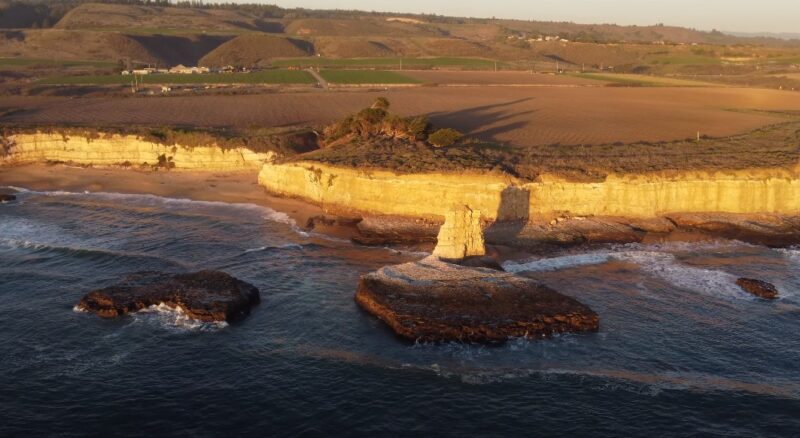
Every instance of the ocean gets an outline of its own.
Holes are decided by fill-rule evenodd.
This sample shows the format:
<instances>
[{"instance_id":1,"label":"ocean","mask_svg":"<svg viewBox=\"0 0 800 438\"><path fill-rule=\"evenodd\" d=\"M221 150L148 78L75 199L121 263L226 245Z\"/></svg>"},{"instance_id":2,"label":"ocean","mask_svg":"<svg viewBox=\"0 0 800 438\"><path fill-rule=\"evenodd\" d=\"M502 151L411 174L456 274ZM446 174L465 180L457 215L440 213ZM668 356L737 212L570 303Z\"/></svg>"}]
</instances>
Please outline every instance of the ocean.
<instances>
[{"instance_id":1,"label":"ocean","mask_svg":"<svg viewBox=\"0 0 800 438\"><path fill-rule=\"evenodd\" d=\"M407 434L454 436L799 436L800 427L800 249L772 249L731 241L570 248L547 256L506 263L507 269L532 277L590 306L601 318L599 333L560 336L534 341L514 339L501 346L411 343L399 339L378 320L358 309L353 299L359 276L385 265L422 259L426 254L400 248L372 248L301 230L286 215L262 206L106 193L35 192L22 189L17 202L0 205L0 436L297 436L375 436ZM183 272L218 268L259 287L263 301L246 320L232 325L200 323L162 308L109 321L72 309L87 291L115 283L130 272L153 270ZM775 283L783 294L775 301L759 300L741 291L733 282L742 275Z\"/></svg>"}]
</instances>

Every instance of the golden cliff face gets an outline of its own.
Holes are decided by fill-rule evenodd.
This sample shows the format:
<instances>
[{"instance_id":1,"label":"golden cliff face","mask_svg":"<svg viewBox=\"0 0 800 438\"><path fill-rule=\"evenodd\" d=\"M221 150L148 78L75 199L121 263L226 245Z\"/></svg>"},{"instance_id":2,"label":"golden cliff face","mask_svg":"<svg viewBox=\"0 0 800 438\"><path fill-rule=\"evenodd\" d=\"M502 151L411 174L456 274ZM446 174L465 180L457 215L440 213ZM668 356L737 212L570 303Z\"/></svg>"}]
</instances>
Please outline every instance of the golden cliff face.
<instances>
[{"instance_id":1,"label":"golden cliff face","mask_svg":"<svg viewBox=\"0 0 800 438\"><path fill-rule=\"evenodd\" d=\"M302 162L285 164L265 164L259 175L259 183L273 193L305 199L334 212L349 211L373 214L387 214L440 219L455 208L462 206L481 211L485 220L516 220L555 215L594 216L654 217L669 213L684 212L763 213L800 214L800 181L797 168L792 171L764 169L722 172L690 172L671 175L653 174L612 176L602 182L592 183L572 182L546 177L540 182L524 182L498 175L459 175L431 174L399 175L385 171L363 171Z\"/></svg>"},{"instance_id":2,"label":"golden cliff face","mask_svg":"<svg viewBox=\"0 0 800 438\"><path fill-rule=\"evenodd\" d=\"M108 166L133 165L158 165L160 158L174 164L174 169L183 170L226 170L259 169L263 164L274 161L275 153L257 153L245 148L223 149L215 145L195 147L171 146L151 142L132 135L102 135L97 138L75 135L64 135L57 133L36 132L29 134L15 134L7 138L9 146L6 154L0 154L0 165L18 165L53 161L74 163L79 165Z\"/></svg>"}]
</instances>

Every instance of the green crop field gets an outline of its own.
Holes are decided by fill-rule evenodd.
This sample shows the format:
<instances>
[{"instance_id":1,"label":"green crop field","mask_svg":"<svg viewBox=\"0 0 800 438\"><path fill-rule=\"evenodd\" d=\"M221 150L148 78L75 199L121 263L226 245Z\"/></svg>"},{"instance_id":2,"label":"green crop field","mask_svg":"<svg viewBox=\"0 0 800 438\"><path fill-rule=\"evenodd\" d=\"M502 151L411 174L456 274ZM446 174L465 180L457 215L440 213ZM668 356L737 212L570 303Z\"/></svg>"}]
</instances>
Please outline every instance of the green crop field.
<instances>
[{"instance_id":1,"label":"green crop field","mask_svg":"<svg viewBox=\"0 0 800 438\"><path fill-rule=\"evenodd\" d=\"M366 70L324 70L319 74L327 81L336 84L414 84L419 83L419 81L394 71Z\"/></svg>"},{"instance_id":2,"label":"green crop field","mask_svg":"<svg viewBox=\"0 0 800 438\"><path fill-rule=\"evenodd\" d=\"M303 71L279 70L269 70L260 72L229 74L157 74L138 76L141 84L163 84L167 85L194 84L313 84L317 82L310 73ZM66 76L46 78L39 81L40 84L66 85L97 85L130 84L134 79L129 75L100 75L96 76Z\"/></svg>"},{"instance_id":3,"label":"green crop field","mask_svg":"<svg viewBox=\"0 0 800 438\"><path fill-rule=\"evenodd\" d=\"M399 58L395 57L379 58L360 58L338 59L315 57L293 58L273 61L272 65L283 67L293 66L298 67L343 68L369 68L374 67L399 69L400 67L412 69L417 68L450 67L457 67L473 69L494 69L495 61L487 59L477 58L444 57L430 58Z\"/></svg>"}]
</instances>

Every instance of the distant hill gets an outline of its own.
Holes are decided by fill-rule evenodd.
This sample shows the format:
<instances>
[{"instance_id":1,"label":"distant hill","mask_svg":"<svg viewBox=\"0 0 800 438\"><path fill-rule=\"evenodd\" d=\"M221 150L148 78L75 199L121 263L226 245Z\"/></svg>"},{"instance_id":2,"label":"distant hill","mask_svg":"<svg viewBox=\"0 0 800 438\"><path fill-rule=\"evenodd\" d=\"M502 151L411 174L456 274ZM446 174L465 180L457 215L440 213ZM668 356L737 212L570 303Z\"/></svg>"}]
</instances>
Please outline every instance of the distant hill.
<instances>
[{"instance_id":1,"label":"distant hill","mask_svg":"<svg viewBox=\"0 0 800 438\"><path fill-rule=\"evenodd\" d=\"M54 27L62 29L119 30L152 33L169 33L181 30L199 32L230 32L234 33L250 31L269 32L282 32L283 26L279 21L261 19L249 13L232 9L210 9L112 4L86 3L78 6L68 12Z\"/></svg>"},{"instance_id":2,"label":"distant hill","mask_svg":"<svg viewBox=\"0 0 800 438\"><path fill-rule=\"evenodd\" d=\"M237 65L242 66L268 66L271 60L277 58L293 58L314 55L314 47L307 41L264 34L245 34L232 39L216 47L199 60L199 65L210 66Z\"/></svg>"},{"instance_id":3,"label":"distant hill","mask_svg":"<svg viewBox=\"0 0 800 438\"><path fill-rule=\"evenodd\" d=\"M800 41L789 41L768 35L738 36L715 31L707 32L665 25L637 26L465 18L356 11L289 9L268 5L182 3L168 6L166 1L110 0L95 2L80 0L0 0L0 30L0 56L116 61L134 60L162 65L267 65L274 58L301 57L318 54L330 58L419 57L476 57L527 65L546 63L585 68L614 67L621 71L703 74L717 74L729 71L728 63L765 62L795 65Z\"/></svg>"},{"instance_id":4,"label":"distant hill","mask_svg":"<svg viewBox=\"0 0 800 438\"><path fill-rule=\"evenodd\" d=\"M796 40L800 41L800 33L782 33L762 32L758 33L738 32L733 32L727 31L723 32L729 35L746 38L767 38L771 39L792 40Z\"/></svg>"}]
</instances>

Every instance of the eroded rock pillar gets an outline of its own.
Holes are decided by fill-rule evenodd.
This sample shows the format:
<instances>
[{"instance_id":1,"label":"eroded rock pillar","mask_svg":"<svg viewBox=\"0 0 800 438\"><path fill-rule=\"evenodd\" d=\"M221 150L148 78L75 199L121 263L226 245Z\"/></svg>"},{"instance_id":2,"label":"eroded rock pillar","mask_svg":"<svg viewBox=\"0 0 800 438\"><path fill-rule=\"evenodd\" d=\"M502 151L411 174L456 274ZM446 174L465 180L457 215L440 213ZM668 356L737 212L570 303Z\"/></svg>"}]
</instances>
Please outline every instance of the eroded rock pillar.
<instances>
[{"instance_id":1,"label":"eroded rock pillar","mask_svg":"<svg viewBox=\"0 0 800 438\"><path fill-rule=\"evenodd\" d=\"M433 253L434 256L447 260L461 260L467 257L486 255L484 236L481 224L481 211L473 210L465 206L446 213L444 223L439 231L437 245Z\"/></svg>"}]
</instances>

